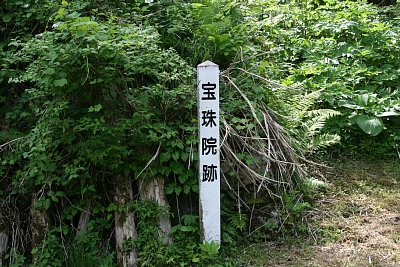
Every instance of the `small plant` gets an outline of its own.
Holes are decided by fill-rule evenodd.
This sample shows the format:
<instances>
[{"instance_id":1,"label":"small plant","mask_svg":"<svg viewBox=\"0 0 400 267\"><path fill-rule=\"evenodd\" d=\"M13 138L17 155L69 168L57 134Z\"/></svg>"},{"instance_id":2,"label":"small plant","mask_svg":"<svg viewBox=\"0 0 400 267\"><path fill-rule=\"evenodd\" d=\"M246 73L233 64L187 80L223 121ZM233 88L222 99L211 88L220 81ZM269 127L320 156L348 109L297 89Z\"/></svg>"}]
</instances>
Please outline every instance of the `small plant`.
<instances>
[{"instance_id":1,"label":"small plant","mask_svg":"<svg viewBox=\"0 0 400 267\"><path fill-rule=\"evenodd\" d=\"M114 254L109 252L107 247L102 244L98 233L92 232L82 234L78 234L68 249L67 256L65 261L64 266L69 267L78 267L82 266L89 267L101 267L114 266Z\"/></svg>"},{"instance_id":2,"label":"small plant","mask_svg":"<svg viewBox=\"0 0 400 267\"><path fill-rule=\"evenodd\" d=\"M44 242L37 247L32 250L32 254L34 258L32 265L32 267L62 267L64 262L65 253L64 248L60 239L57 235L57 231L52 231Z\"/></svg>"}]
</instances>

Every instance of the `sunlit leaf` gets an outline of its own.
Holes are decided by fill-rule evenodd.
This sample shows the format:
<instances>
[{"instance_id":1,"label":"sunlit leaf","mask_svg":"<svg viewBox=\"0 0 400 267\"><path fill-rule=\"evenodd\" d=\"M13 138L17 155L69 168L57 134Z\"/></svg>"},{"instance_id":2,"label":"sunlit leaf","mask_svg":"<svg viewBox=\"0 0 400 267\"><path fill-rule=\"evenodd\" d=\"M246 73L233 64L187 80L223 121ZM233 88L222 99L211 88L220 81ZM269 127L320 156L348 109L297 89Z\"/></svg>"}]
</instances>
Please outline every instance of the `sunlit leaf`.
<instances>
[{"instance_id":1,"label":"sunlit leaf","mask_svg":"<svg viewBox=\"0 0 400 267\"><path fill-rule=\"evenodd\" d=\"M372 136L377 136L384 128L383 120L375 116L359 115L358 114L356 121L358 126L366 133Z\"/></svg>"}]
</instances>

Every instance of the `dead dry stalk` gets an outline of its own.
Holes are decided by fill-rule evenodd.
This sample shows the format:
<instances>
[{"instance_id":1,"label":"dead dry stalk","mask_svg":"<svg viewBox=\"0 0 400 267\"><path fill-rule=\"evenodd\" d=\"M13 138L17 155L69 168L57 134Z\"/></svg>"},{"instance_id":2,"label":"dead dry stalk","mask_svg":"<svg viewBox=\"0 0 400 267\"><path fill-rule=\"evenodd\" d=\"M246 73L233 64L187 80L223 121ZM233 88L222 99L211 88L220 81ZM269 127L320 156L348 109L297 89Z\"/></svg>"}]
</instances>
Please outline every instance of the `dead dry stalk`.
<instances>
[{"instance_id":1,"label":"dead dry stalk","mask_svg":"<svg viewBox=\"0 0 400 267\"><path fill-rule=\"evenodd\" d=\"M232 184L237 184L255 199L260 194L268 194L270 198L275 199L284 204L280 196L282 192L292 189L296 181L304 179L306 172L303 163L302 156L298 154L291 144L288 134L282 126L275 120L266 104L258 102L255 106L244 92L229 75L229 72L223 72L220 77L226 81L226 87L234 89L239 96L245 101L246 105L240 108L243 115L253 126L238 130L233 122L230 121L233 116L225 113L221 118L222 125L221 130L221 153L223 166L230 166L236 175L224 176L225 182L231 189L239 199L239 197L233 188ZM260 79L269 88L277 85L257 75L249 75L252 73L242 70L245 75L251 76L250 79ZM248 205L240 198L241 203L250 211L250 218L253 218L254 206ZM246 159L238 155L247 155ZM279 84L279 89L283 86Z\"/></svg>"}]
</instances>

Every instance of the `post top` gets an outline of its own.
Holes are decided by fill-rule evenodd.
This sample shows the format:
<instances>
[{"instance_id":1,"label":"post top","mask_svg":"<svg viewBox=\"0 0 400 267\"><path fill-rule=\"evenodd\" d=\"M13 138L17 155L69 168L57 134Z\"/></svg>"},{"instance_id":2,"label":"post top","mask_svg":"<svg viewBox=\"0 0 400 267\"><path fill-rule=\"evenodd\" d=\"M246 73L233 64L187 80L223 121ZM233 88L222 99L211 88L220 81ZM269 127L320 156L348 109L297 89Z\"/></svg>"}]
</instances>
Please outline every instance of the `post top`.
<instances>
[{"instance_id":1,"label":"post top","mask_svg":"<svg viewBox=\"0 0 400 267\"><path fill-rule=\"evenodd\" d=\"M204 62L198 65L197 67L206 67L211 66L218 67L218 65L212 62L207 60L207 61Z\"/></svg>"}]
</instances>

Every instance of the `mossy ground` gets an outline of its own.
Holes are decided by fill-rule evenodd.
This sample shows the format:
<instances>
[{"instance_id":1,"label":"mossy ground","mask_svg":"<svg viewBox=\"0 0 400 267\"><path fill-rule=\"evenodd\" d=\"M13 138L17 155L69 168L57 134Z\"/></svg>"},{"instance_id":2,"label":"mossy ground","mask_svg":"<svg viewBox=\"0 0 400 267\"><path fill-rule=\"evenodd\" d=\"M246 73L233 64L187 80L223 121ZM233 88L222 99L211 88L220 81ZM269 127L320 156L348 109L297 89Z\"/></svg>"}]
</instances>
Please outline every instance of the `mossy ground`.
<instances>
[{"instance_id":1,"label":"mossy ground","mask_svg":"<svg viewBox=\"0 0 400 267\"><path fill-rule=\"evenodd\" d=\"M384 266L389 267L400 266L400 161L387 161L381 160L372 162L360 160L347 160L338 162L329 162L330 168L322 171L329 186L328 190L320 194L315 206L308 214L311 232L309 236L276 242L251 245L243 249L240 258L243 266L340 266Z\"/></svg>"}]
</instances>

